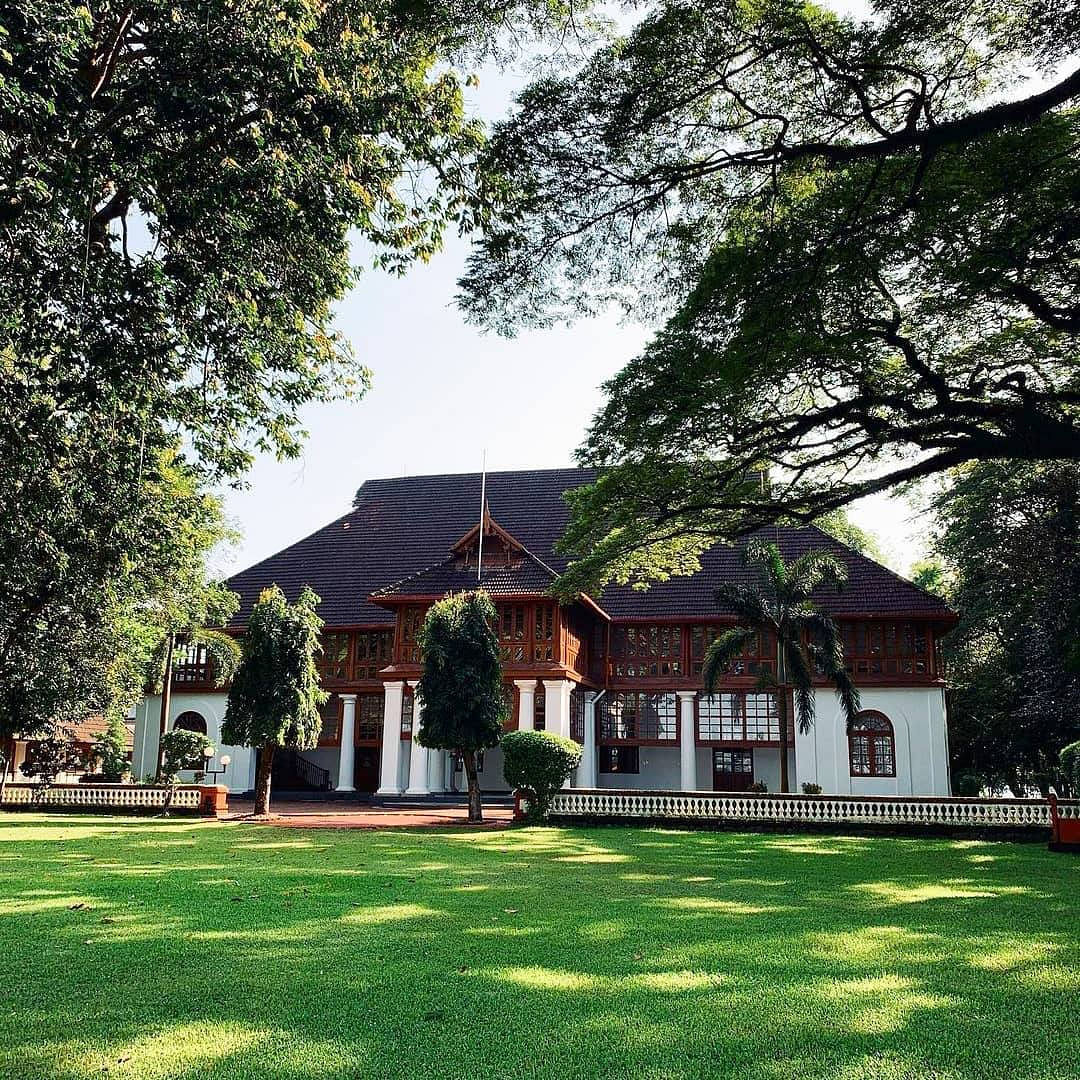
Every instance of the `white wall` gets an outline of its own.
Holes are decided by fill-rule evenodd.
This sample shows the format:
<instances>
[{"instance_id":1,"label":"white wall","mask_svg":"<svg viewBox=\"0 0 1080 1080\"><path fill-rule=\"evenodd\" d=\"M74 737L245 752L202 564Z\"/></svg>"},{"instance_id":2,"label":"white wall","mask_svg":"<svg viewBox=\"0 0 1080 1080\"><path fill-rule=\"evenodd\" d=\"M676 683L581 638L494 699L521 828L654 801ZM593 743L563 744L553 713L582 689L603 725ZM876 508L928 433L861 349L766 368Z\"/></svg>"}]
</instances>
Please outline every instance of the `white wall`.
<instances>
[{"instance_id":1,"label":"white wall","mask_svg":"<svg viewBox=\"0 0 1080 1080\"><path fill-rule=\"evenodd\" d=\"M815 690L816 721L806 736L796 731L797 789L804 782L819 783L826 794L906 795L950 795L944 692L941 687L923 688L867 688L860 691L862 708L882 712L893 724L896 758L896 777L850 777L847 729L837 699L831 690Z\"/></svg>"},{"instance_id":2,"label":"white wall","mask_svg":"<svg viewBox=\"0 0 1080 1080\"><path fill-rule=\"evenodd\" d=\"M226 785L231 792L245 792L254 787L254 753L250 748L223 745L220 740L221 725L224 718L227 696L225 692L175 693L171 696L168 724L169 730L178 716L187 711L197 712L205 718L207 725L207 735L217 750L214 767L218 767L218 760L223 754L231 757L230 765L217 781ZM132 774L139 779L155 772L159 738L160 696L154 695L143 699L136 708ZM193 778L194 772L182 772L181 777L189 781Z\"/></svg>"}]
</instances>

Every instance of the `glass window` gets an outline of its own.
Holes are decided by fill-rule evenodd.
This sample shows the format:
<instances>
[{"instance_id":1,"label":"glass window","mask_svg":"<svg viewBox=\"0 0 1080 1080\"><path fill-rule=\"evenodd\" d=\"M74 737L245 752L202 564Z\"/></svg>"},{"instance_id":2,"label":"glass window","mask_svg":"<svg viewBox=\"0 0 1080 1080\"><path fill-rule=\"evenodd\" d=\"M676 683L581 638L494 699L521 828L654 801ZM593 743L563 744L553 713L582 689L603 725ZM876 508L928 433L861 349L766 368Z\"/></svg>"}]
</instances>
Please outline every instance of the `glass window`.
<instances>
[{"instance_id":1,"label":"glass window","mask_svg":"<svg viewBox=\"0 0 1080 1080\"><path fill-rule=\"evenodd\" d=\"M871 777L880 776L891 777L896 775L894 734L892 724L884 714L874 711L864 711L859 714L849 733L850 774L854 777Z\"/></svg>"}]
</instances>

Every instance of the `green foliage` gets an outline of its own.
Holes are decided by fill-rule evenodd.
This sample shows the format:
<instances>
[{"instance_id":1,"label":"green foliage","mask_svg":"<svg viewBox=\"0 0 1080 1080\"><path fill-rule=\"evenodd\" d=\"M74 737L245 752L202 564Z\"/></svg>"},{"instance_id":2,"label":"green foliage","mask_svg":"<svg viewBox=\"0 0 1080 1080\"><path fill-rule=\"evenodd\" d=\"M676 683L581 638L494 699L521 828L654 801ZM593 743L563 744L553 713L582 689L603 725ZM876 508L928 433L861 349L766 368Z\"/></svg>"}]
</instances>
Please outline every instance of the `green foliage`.
<instances>
[{"instance_id":1,"label":"green foliage","mask_svg":"<svg viewBox=\"0 0 1080 1080\"><path fill-rule=\"evenodd\" d=\"M238 478L257 452L300 453L304 405L363 393L370 375L333 324L333 308L358 278L348 248L355 239L371 263L395 273L437 252L447 227L470 224L485 211L475 196L482 127L464 113L462 66L494 47L496 34L546 29L570 15L562 2L398 3L394 0L140 1L14 0L0 8L0 514L0 734L46 732L85 713L123 707L139 691L163 634L208 625L190 580L224 530L205 483Z\"/></svg>"},{"instance_id":2,"label":"green foliage","mask_svg":"<svg viewBox=\"0 0 1080 1080\"><path fill-rule=\"evenodd\" d=\"M912 564L910 575L912 582L930 593L946 598L948 594L945 568L941 562L935 559L924 559Z\"/></svg>"},{"instance_id":3,"label":"green foliage","mask_svg":"<svg viewBox=\"0 0 1080 1080\"><path fill-rule=\"evenodd\" d=\"M960 623L941 643L949 674L949 741L954 773L970 772L992 790L1008 786L1016 794L1045 789L1059 778L1058 748L1080 737L1080 523L1080 467L1070 463L1017 463L985 462L958 469L929 501L934 526L933 551L945 568L949 602L960 614Z\"/></svg>"},{"instance_id":4,"label":"green foliage","mask_svg":"<svg viewBox=\"0 0 1080 1080\"><path fill-rule=\"evenodd\" d=\"M953 773L952 780L953 795L957 797L974 798L978 797L982 792L984 785L983 779L976 773L969 770L964 770Z\"/></svg>"},{"instance_id":5,"label":"green foliage","mask_svg":"<svg viewBox=\"0 0 1080 1080\"><path fill-rule=\"evenodd\" d=\"M1059 757L1061 770L1069 789L1070 794L1074 797L1080 797L1080 740L1067 744L1061 751Z\"/></svg>"},{"instance_id":6,"label":"green foliage","mask_svg":"<svg viewBox=\"0 0 1080 1080\"><path fill-rule=\"evenodd\" d=\"M497 745L506 719L506 709L497 639L494 632L495 610L489 595L482 591L451 595L431 605L418 638L422 654L423 672L416 686L423 705L418 734L420 743L430 748L457 751L476 751Z\"/></svg>"},{"instance_id":7,"label":"green foliage","mask_svg":"<svg viewBox=\"0 0 1080 1080\"><path fill-rule=\"evenodd\" d=\"M319 597L306 587L293 605L288 602L279 587L264 589L253 609L242 640L242 659L231 684L221 740L231 745L262 746L269 744L303 750L316 746L321 726L319 707L329 695L320 689L315 659L320 650L319 636L323 623L316 613Z\"/></svg>"},{"instance_id":8,"label":"green foliage","mask_svg":"<svg viewBox=\"0 0 1080 1080\"><path fill-rule=\"evenodd\" d=\"M468 785L470 821L480 821L482 812L475 752L498 744L507 714L498 644L494 629L496 614L493 602L485 591L451 595L430 606L418 637L424 667L416 688L423 705L418 732L414 735L423 746L461 752Z\"/></svg>"},{"instance_id":9,"label":"green foliage","mask_svg":"<svg viewBox=\"0 0 1080 1080\"><path fill-rule=\"evenodd\" d=\"M120 782L129 773L128 748L128 731L118 713L114 713L109 717L106 730L94 741L92 749L94 759L98 760L100 771L105 782L114 783Z\"/></svg>"},{"instance_id":10,"label":"green foliage","mask_svg":"<svg viewBox=\"0 0 1080 1080\"><path fill-rule=\"evenodd\" d=\"M806 795L820 795L822 792L822 787L820 784L808 782L802 782L801 787L802 793Z\"/></svg>"},{"instance_id":11,"label":"green foliage","mask_svg":"<svg viewBox=\"0 0 1080 1080\"><path fill-rule=\"evenodd\" d=\"M528 810L528 820L535 822L543 820L548 814L552 797L573 774L581 759L582 749L578 743L566 737L544 731L519 731L508 732L501 740L503 756L503 774L511 788L524 790L532 795Z\"/></svg>"},{"instance_id":12,"label":"green foliage","mask_svg":"<svg viewBox=\"0 0 1080 1080\"><path fill-rule=\"evenodd\" d=\"M1078 198L1080 194L1080 75L1072 58L1080 47L1080 20L1053 0L882 3L868 16L844 5L762 0L650 0L625 34L600 46L575 72L534 80L485 151L504 179L495 195L501 207L471 261L461 297L469 317L506 332L618 305L637 316L667 319L642 353L611 379L579 457L605 471L592 489L575 493L567 543L579 588L684 573L710 543L776 520L812 521L858 497L973 460L1080 458L1080 369L1074 361L1080 322ZM748 484L747 474L770 466L771 485Z\"/></svg>"},{"instance_id":13,"label":"green foliage","mask_svg":"<svg viewBox=\"0 0 1080 1080\"><path fill-rule=\"evenodd\" d=\"M131 445L124 430L86 416L69 424L43 399L38 424L15 429L6 425L9 396L0 391L0 498L8 512L0 516L0 735L49 733L90 713L124 713L141 694L166 629L208 617L231 616L237 598L206 582L205 560L209 552L229 537L218 500L206 494L195 471L170 450L140 454L137 433Z\"/></svg>"},{"instance_id":14,"label":"green foliage","mask_svg":"<svg viewBox=\"0 0 1080 1080\"><path fill-rule=\"evenodd\" d=\"M80 770L84 764L84 755L68 734L62 732L36 741L28 758L20 767L20 771L34 781L35 797L38 798L53 785L59 775Z\"/></svg>"},{"instance_id":15,"label":"green foliage","mask_svg":"<svg viewBox=\"0 0 1080 1080\"><path fill-rule=\"evenodd\" d=\"M173 729L166 732L161 738L165 773L170 777L182 770L201 770L205 765L204 749L212 745L207 736L203 733L180 729Z\"/></svg>"},{"instance_id":16,"label":"green foliage","mask_svg":"<svg viewBox=\"0 0 1080 1080\"><path fill-rule=\"evenodd\" d=\"M768 788L765 782L761 780L755 780L746 790L751 793L756 793L763 794L768 793Z\"/></svg>"},{"instance_id":17,"label":"green foliage","mask_svg":"<svg viewBox=\"0 0 1080 1080\"><path fill-rule=\"evenodd\" d=\"M873 533L862 528L853 522L844 508L838 508L814 520L813 524L822 531L843 543L854 550L882 564L886 561L881 545L880 538Z\"/></svg>"},{"instance_id":18,"label":"green foliage","mask_svg":"<svg viewBox=\"0 0 1080 1080\"><path fill-rule=\"evenodd\" d=\"M789 737L788 692L792 690L800 732L808 732L814 720L814 680L819 670L833 683L849 727L859 711L859 695L844 665L842 641L832 618L815 610L812 595L825 584L840 590L847 580L846 567L833 552L812 550L786 564L777 545L754 538L747 543L744 554L748 565L758 570L759 582L755 585L720 584L715 598L734 613L738 624L719 635L706 650L703 661L703 685L709 694L752 638L762 631L772 634L777 644L775 677L763 677L762 684L775 686L781 746L787 746ZM787 753L780 753L781 792L789 791Z\"/></svg>"}]
</instances>

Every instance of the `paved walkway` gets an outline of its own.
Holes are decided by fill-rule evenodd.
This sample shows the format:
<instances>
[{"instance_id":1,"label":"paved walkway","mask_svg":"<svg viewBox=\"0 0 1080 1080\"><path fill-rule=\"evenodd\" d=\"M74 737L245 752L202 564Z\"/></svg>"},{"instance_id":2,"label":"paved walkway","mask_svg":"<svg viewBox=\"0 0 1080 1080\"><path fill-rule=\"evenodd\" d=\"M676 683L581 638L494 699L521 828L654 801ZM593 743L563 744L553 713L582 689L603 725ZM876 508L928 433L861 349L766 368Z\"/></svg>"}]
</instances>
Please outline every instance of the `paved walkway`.
<instances>
[{"instance_id":1,"label":"paved walkway","mask_svg":"<svg viewBox=\"0 0 1080 1080\"><path fill-rule=\"evenodd\" d=\"M458 827L497 829L508 827L512 819L512 810L507 807L483 807L484 822L476 826L467 825L467 809L455 806L434 806L422 809L399 809L330 802L275 802L271 799L271 817L257 822L282 827L309 828L353 828L364 829ZM230 798L226 820L256 820L252 817L253 805L251 800Z\"/></svg>"}]
</instances>

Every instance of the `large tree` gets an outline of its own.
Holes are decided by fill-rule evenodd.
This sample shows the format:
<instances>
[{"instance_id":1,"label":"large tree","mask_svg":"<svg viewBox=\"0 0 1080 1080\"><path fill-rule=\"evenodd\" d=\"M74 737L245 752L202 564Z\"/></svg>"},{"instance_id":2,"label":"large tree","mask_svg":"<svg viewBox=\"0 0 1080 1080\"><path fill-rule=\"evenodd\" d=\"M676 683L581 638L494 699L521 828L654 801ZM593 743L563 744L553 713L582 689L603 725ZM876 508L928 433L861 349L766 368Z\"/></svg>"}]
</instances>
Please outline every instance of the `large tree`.
<instances>
[{"instance_id":1,"label":"large tree","mask_svg":"<svg viewBox=\"0 0 1080 1080\"><path fill-rule=\"evenodd\" d=\"M172 450L146 451L143 461L114 454L107 445L100 454L83 454L91 443L109 443L114 434L105 428L86 441L74 437L66 446L79 445L66 468L50 468L45 460L51 452L43 444L51 437L63 439L59 424L46 424L17 450L4 440L0 426L0 493L12 492L19 509L0 515L0 746L6 736L30 737L53 734L91 712L122 716L145 689L148 669L170 623L204 619L210 609L231 611L219 588L206 580L206 557L227 535L219 502L202 491L199 477ZM7 385L0 381L0 400Z\"/></svg>"},{"instance_id":2,"label":"large tree","mask_svg":"<svg viewBox=\"0 0 1080 1080\"><path fill-rule=\"evenodd\" d=\"M321 689L315 660L321 649L319 638L323 623L315 611L320 599L307 587L292 605L276 585L262 592L250 615L242 643L243 657L231 684L221 735L223 743L258 748L254 814L265 817L269 812L272 766L276 750L281 747L301 750L316 747L322 723L319 707L329 695Z\"/></svg>"},{"instance_id":3,"label":"large tree","mask_svg":"<svg viewBox=\"0 0 1080 1080\"><path fill-rule=\"evenodd\" d=\"M736 625L724 631L711 643L704 656L703 681L706 692L711 693L737 657L745 653L749 643L764 632L775 645L775 671L762 676L761 684L775 691L780 745L780 791L789 792L788 743L791 731L788 694L793 697L800 732L808 733L815 719L814 680L821 674L833 683L849 729L859 712L859 695L844 665L842 640L832 618L816 609L812 595L826 584L841 589L848 579L845 565L831 552L809 551L787 565L775 543L752 539L743 550L747 564L758 571L759 581L755 585L723 584L716 589L717 602L735 613Z\"/></svg>"},{"instance_id":4,"label":"large tree","mask_svg":"<svg viewBox=\"0 0 1080 1080\"><path fill-rule=\"evenodd\" d=\"M1006 785L1018 794L1047 787L1059 778L1059 751L1080 736L1080 469L1072 462L1023 465L986 462L958 469L930 503L934 522L933 550L942 562L945 594L960 614L960 623L942 644L949 671L950 748L954 775L971 774L979 783L996 789Z\"/></svg>"},{"instance_id":5,"label":"large tree","mask_svg":"<svg viewBox=\"0 0 1080 1080\"><path fill-rule=\"evenodd\" d=\"M586 463L608 467L600 483L575 495L569 550L588 555L580 581L680 572L711 539L784 516L804 522L866 494L970 460L1080 458L1080 297L1076 267L1080 235L1079 4L1046 0L879 0L865 19L794 0L655 0L633 28L567 77L541 79L528 88L491 143L490 160L500 170L503 216L490 224L464 283L463 302L471 317L504 330L564 318L614 300L636 314L667 313L666 323L643 352L612 379L581 455ZM746 483L761 466L772 466L771 485Z\"/></svg>"},{"instance_id":6,"label":"large tree","mask_svg":"<svg viewBox=\"0 0 1080 1080\"><path fill-rule=\"evenodd\" d=\"M348 249L354 239L371 262L394 272L437 251L448 223L471 220L480 127L464 113L461 65L530 15L527 3L370 0L166 0L14 0L0 8L0 520L0 713L4 723L44 722L94 705L99 670L115 656L115 637L128 611L124 577L142 577L143 538L162 539L156 515L172 515L174 528L199 527L197 499L168 497L153 505L181 469L185 483L238 478L255 449L295 455L301 443L300 410L305 403L363 391L369 375L333 325L332 308L358 277ZM538 22L559 8L535 5Z\"/></svg>"},{"instance_id":7,"label":"large tree","mask_svg":"<svg viewBox=\"0 0 1080 1080\"><path fill-rule=\"evenodd\" d=\"M417 739L426 747L448 750L461 755L468 786L468 821L479 822L483 819L476 754L499 743L506 714L498 642L494 629L496 618L494 605L486 591L454 594L431 605L418 638L421 649L423 669L416 688L423 705Z\"/></svg>"}]
</instances>

